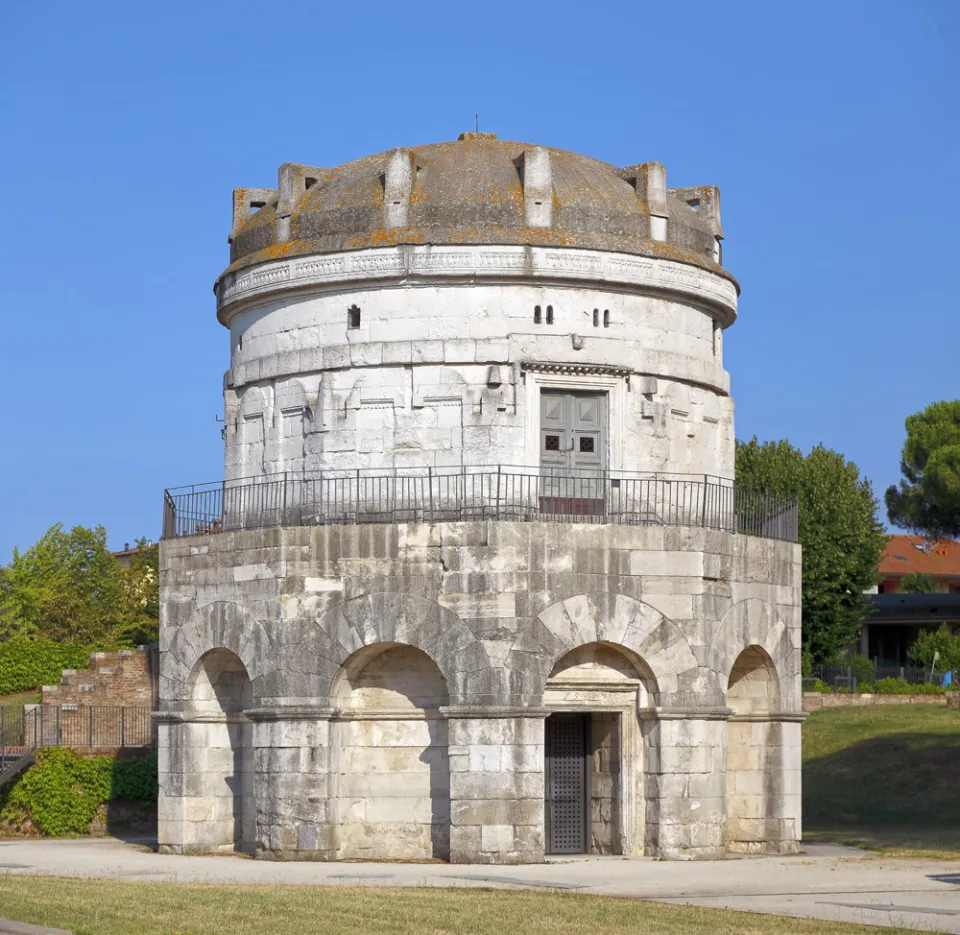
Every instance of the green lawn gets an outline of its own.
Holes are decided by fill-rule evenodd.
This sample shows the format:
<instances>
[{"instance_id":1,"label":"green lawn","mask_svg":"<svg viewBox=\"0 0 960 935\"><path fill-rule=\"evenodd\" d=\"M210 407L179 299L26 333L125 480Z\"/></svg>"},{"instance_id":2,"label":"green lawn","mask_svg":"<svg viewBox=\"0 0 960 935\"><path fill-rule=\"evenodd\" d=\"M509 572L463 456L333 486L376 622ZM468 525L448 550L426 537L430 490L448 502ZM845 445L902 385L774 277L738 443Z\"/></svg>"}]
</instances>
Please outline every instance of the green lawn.
<instances>
[{"instance_id":1,"label":"green lawn","mask_svg":"<svg viewBox=\"0 0 960 935\"><path fill-rule=\"evenodd\" d=\"M897 855L960 856L960 711L932 705L873 705L817 711L810 715L803 727L803 819L805 839L859 844Z\"/></svg>"},{"instance_id":2,"label":"green lawn","mask_svg":"<svg viewBox=\"0 0 960 935\"><path fill-rule=\"evenodd\" d=\"M872 935L905 933L909 930L823 922L584 895L433 888L408 889L275 886L221 886L64 879L0 874L0 916L69 930L78 935L261 935L266 931L291 935L400 935L514 935L623 935L648 932L660 935Z\"/></svg>"},{"instance_id":3,"label":"green lawn","mask_svg":"<svg viewBox=\"0 0 960 935\"><path fill-rule=\"evenodd\" d=\"M41 691L34 690L25 692L14 693L0 696L0 706L5 707L20 707L26 704L39 704L41 701Z\"/></svg>"}]
</instances>

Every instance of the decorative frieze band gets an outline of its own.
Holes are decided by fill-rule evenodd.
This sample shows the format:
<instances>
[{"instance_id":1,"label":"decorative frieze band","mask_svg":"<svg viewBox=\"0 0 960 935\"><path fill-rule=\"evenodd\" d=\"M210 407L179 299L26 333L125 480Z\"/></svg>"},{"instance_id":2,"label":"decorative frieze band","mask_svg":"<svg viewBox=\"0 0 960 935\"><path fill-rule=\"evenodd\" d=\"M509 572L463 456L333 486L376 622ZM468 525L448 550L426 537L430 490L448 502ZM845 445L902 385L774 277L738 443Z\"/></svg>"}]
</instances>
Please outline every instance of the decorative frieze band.
<instances>
[{"instance_id":1,"label":"decorative frieze band","mask_svg":"<svg viewBox=\"0 0 960 935\"><path fill-rule=\"evenodd\" d=\"M532 278L586 280L616 285L669 291L688 295L697 301L711 305L732 320L736 313L737 289L730 280L695 266L670 260L573 249L560 250L534 247L462 248L405 245L398 247L366 250L329 256L311 256L274 261L224 276L217 284L218 308L222 314L235 303L281 289L410 276L464 277L528 276Z\"/></svg>"}]
</instances>

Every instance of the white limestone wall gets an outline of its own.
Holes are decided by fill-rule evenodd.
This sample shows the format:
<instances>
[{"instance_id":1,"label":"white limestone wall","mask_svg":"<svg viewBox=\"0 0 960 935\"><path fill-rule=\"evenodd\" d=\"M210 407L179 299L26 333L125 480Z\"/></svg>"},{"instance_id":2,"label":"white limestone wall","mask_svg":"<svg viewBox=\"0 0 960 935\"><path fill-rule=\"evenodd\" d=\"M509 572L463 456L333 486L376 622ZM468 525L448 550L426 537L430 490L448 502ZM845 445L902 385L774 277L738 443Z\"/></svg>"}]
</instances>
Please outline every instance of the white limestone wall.
<instances>
[{"instance_id":1,"label":"white limestone wall","mask_svg":"<svg viewBox=\"0 0 960 935\"><path fill-rule=\"evenodd\" d=\"M409 647L393 647L374 656L357 671L348 665L341 689L333 742L339 752L337 799L337 856L343 858L410 859L449 858L449 767L447 759L447 725L437 709L447 701L446 689L434 663L424 654Z\"/></svg>"},{"instance_id":2,"label":"white limestone wall","mask_svg":"<svg viewBox=\"0 0 960 935\"><path fill-rule=\"evenodd\" d=\"M537 391L548 372L550 385L607 392L610 399L607 465L614 470L733 476L733 408L723 364L717 311L662 296L568 284L512 283L445 283L438 285L390 285L292 295L243 308L230 318L232 356L225 394L225 467L228 480L270 473L387 467L453 467L499 463L535 467L538 463L539 411ZM349 328L349 308L360 308L360 328ZM533 322L536 306L541 308L541 323Z\"/></svg>"}]
</instances>

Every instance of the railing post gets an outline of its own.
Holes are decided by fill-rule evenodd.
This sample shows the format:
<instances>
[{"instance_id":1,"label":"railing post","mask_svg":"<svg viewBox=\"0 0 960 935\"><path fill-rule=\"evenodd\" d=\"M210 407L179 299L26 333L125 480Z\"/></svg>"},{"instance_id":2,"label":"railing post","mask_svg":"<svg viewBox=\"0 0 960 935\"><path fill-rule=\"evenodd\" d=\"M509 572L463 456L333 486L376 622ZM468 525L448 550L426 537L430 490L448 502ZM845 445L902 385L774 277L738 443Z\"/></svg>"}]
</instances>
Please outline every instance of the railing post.
<instances>
[{"instance_id":1,"label":"railing post","mask_svg":"<svg viewBox=\"0 0 960 935\"><path fill-rule=\"evenodd\" d=\"M88 709L88 746L93 747L93 721L94 717L93 712L93 708L91 705Z\"/></svg>"},{"instance_id":2,"label":"railing post","mask_svg":"<svg viewBox=\"0 0 960 935\"><path fill-rule=\"evenodd\" d=\"M120 710L120 746L121 748L125 747L125 707L121 705Z\"/></svg>"},{"instance_id":3,"label":"railing post","mask_svg":"<svg viewBox=\"0 0 960 935\"><path fill-rule=\"evenodd\" d=\"M499 521L501 517L500 499L501 501L501 479L502 465L498 463L497 468L497 483L496 506L496 517Z\"/></svg>"},{"instance_id":4,"label":"railing post","mask_svg":"<svg viewBox=\"0 0 960 935\"><path fill-rule=\"evenodd\" d=\"M58 704L56 707L56 717L55 721L56 725L55 734L55 741L54 745L59 746L62 744L61 726L61 708Z\"/></svg>"},{"instance_id":5,"label":"railing post","mask_svg":"<svg viewBox=\"0 0 960 935\"><path fill-rule=\"evenodd\" d=\"M432 466L428 465L428 489L429 517L428 522L432 523L434 518L433 486L432 485Z\"/></svg>"}]
</instances>

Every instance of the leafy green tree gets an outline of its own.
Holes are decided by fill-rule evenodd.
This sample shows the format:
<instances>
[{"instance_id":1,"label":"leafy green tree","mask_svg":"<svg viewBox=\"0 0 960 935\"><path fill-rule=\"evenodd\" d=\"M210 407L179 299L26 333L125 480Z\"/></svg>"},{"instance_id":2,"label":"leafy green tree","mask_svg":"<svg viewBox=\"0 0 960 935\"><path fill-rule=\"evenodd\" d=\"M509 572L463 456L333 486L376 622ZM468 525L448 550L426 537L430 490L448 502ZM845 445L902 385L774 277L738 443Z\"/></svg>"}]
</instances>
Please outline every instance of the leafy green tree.
<instances>
[{"instance_id":1,"label":"leafy green tree","mask_svg":"<svg viewBox=\"0 0 960 935\"><path fill-rule=\"evenodd\" d=\"M738 487L799 498L799 536L803 551L802 611L803 617L803 645L815 664L833 659L853 641L870 608L865 594L876 582L878 563L887 538L876 518L877 502L868 479L860 477L857 467L838 453L819 445L805 455L786 441L760 443L756 439L736 444L736 472Z\"/></svg>"},{"instance_id":2,"label":"leafy green tree","mask_svg":"<svg viewBox=\"0 0 960 935\"><path fill-rule=\"evenodd\" d=\"M931 575L924 573L908 573L902 577L897 589L898 593L921 594L929 594L937 592L937 587L935 579Z\"/></svg>"},{"instance_id":3,"label":"leafy green tree","mask_svg":"<svg viewBox=\"0 0 960 935\"><path fill-rule=\"evenodd\" d=\"M129 566L121 569L121 579L127 607L118 623L116 636L119 642L130 645L138 645L156 642L159 637L159 546L141 538L136 541L136 551L131 553Z\"/></svg>"},{"instance_id":4,"label":"leafy green tree","mask_svg":"<svg viewBox=\"0 0 960 935\"><path fill-rule=\"evenodd\" d=\"M936 402L905 420L907 436L901 455L901 482L886 489L885 501L890 522L932 538L943 536L955 537L960 535L960 400Z\"/></svg>"},{"instance_id":5,"label":"leafy green tree","mask_svg":"<svg viewBox=\"0 0 960 935\"><path fill-rule=\"evenodd\" d=\"M101 643L111 638L116 624L127 608L119 564L107 547L105 530L101 527L90 529L78 526L67 532L57 523L37 543L22 553L15 549L11 563L0 569L0 636L35 635L59 641Z\"/></svg>"},{"instance_id":6,"label":"leafy green tree","mask_svg":"<svg viewBox=\"0 0 960 935\"><path fill-rule=\"evenodd\" d=\"M960 636L952 634L944 623L937 631L923 631L907 654L908 661L913 665L929 670L932 666L937 673L960 669ZM935 653L940 653L935 663L934 658Z\"/></svg>"}]
</instances>

